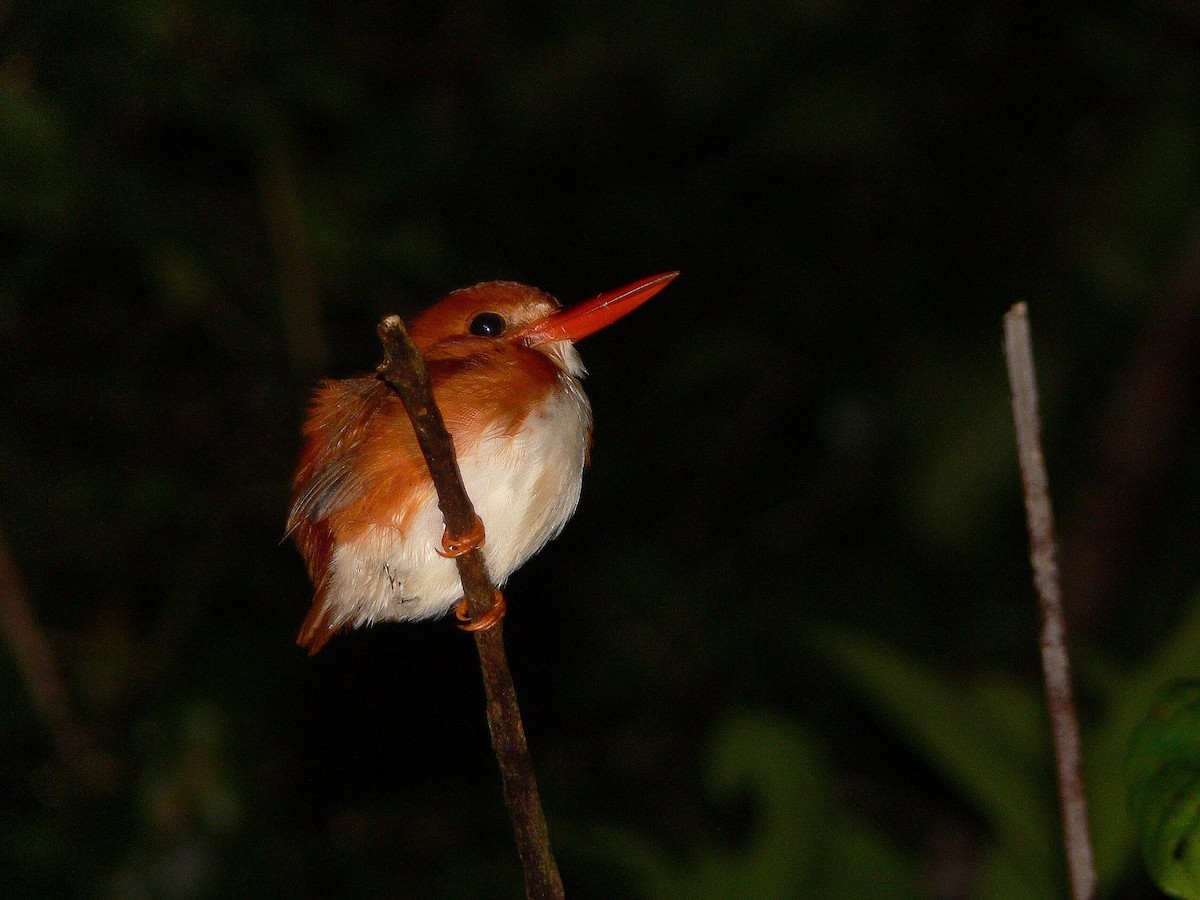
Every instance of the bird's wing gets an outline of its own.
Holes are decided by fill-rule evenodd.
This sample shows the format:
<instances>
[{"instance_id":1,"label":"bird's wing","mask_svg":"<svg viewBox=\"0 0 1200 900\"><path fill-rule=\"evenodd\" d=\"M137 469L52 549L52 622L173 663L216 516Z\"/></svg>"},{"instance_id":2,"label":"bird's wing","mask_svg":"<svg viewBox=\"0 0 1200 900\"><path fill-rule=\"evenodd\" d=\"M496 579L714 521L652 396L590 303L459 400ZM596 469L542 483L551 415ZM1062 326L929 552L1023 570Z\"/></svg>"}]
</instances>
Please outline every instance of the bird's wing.
<instances>
[{"instance_id":1,"label":"bird's wing","mask_svg":"<svg viewBox=\"0 0 1200 900\"><path fill-rule=\"evenodd\" d=\"M385 396L386 388L375 379L357 378L345 380L326 380L317 387L303 431L305 442L293 481L292 503L285 534L290 536L307 523L319 521L351 502L362 485L356 484L358 468L355 463Z\"/></svg>"},{"instance_id":2,"label":"bird's wing","mask_svg":"<svg viewBox=\"0 0 1200 900\"><path fill-rule=\"evenodd\" d=\"M304 559L315 588L314 600L296 641L312 655L320 650L336 630L331 626L332 612L327 603L330 578L329 565L340 527L345 525L344 514L369 491L370 471L362 465L362 457L380 423L380 415L392 393L375 378L324 381L317 387L303 431L305 442L293 481L292 502L285 535L293 537Z\"/></svg>"}]
</instances>

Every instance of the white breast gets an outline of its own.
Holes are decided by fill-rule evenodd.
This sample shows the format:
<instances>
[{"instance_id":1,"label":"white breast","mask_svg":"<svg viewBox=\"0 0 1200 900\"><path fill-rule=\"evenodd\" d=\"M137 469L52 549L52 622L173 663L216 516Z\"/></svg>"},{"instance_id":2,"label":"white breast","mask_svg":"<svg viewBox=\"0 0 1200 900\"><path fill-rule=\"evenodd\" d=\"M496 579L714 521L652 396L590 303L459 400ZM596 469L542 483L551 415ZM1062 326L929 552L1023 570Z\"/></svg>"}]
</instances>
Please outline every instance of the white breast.
<instances>
[{"instance_id":1,"label":"white breast","mask_svg":"<svg viewBox=\"0 0 1200 900\"><path fill-rule=\"evenodd\" d=\"M563 342L572 359L563 359L559 385L529 417L515 435L487 431L471 448L459 447L459 464L465 488L484 524L486 537L483 553L493 580L501 586L517 568L560 531L578 504L591 424L590 406L575 375L583 371L572 346ZM405 540L394 526L374 525L358 540L337 546L331 562L332 579L326 601L333 615L331 626L368 624L376 620L412 620L442 615L463 595L455 562L437 555L445 525L431 486Z\"/></svg>"}]
</instances>

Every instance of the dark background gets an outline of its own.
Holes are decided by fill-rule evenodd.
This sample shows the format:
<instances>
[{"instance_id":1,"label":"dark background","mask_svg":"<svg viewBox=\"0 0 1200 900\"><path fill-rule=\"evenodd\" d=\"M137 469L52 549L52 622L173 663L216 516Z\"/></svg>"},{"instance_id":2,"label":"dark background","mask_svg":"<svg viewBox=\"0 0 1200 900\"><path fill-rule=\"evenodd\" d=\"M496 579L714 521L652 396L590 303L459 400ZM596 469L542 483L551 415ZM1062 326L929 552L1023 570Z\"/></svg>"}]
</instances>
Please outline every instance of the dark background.
<instances>
[{"instance_id":1,"label":"dark background","mask_svg":"<svg viewBox=\"0 0 1200 900\"><path fill-rule=\"evenodd\" d=\"M709 791L714 733L749 716L815 747L831 813L771 857L777 868L852 819L889 850L873 888L823 887L820 876L779 876L774 896L880 896L893 878L925 897L1032 896L977 888L1002 828L943 760L828 655L837 635L867 636L955 687L994 675L1037 697L1037 628L1001 346L1001 315L1017 300L1029 301L1086 731L1105 716L1106 688L1168 641L1193 604L1200 527L1196 336L1200 319L1200 18L1188 3L555 2L0 2L0 496L6 624L0 671L0 846L11 896L517 897L521 882L488 742L473 644L447 621L378 627L337 638L313 660L292 644L312 593L296 551L281 540L302 411L315 379L371 369L380 357L373 326L387 312L413 313L452 288L496 277L530 282L569 303L666 269L683 275L647 307L582 344L596 420L593 462L576 519L510 582L505 636L570 896L665 895L687 883L741 896L705 867L754 855L769 790ZM1101 882L1106 896L1157 896L1126 846ZM1031 780L1051 803L1049 740L1041 730ZM656 887L636 862L638 841L675 869ZM44 646L51 668L29 667Z\"/></svg>"}]
</instances>

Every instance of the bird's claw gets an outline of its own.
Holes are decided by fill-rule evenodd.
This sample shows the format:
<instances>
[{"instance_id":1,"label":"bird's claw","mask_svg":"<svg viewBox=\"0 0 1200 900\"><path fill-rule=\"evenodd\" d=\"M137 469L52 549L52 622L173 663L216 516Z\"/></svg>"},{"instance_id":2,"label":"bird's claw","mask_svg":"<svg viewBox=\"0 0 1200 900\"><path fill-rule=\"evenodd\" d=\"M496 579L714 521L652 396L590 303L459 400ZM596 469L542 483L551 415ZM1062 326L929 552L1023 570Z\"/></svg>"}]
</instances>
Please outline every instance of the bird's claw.
<instances>
[{"instance_id":1,"label":"bird's claw","mask_svg":"<svg viewBox=\"0 0 1200 900\"><path fill-rule=\"evenodd\" d=\"M456 558L478 547L482 547L485 542L485 535L484 526L481 519L476 514L473 526L466 534L455 537L451 536L448 529L444 531L441 542L441 549L434 548L438 554L445 558Z\"/></svg>"},{"instance_id":2,"label":"bird's claw","mask_svg":"<svg viewBox=\"0 0 1200 900\"><path fill-rule=\"evenodd\" d=\"M461 623L458 627L462 630L470 632L476 632L489 630L497 626L505 616L507 605L501 589L496 589L493 598L492 606L478 618L473 619L470 615L466 598L462 598L455 607L455 614Z\"/></svg>"}]
</instances>

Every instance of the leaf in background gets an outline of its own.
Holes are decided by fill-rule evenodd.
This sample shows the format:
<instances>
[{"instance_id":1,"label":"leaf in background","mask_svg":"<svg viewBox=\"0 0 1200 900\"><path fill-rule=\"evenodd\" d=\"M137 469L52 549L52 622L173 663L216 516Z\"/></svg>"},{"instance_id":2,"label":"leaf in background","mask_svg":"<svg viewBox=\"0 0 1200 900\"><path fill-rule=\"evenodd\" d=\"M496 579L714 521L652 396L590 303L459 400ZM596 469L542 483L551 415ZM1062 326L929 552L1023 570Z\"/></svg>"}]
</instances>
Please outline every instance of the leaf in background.
<instances>
[{"instance_id":1,"label":"leaf in background","mask_svg":"<svg viewBox=\"0 0 1200 900\"><path fill-rule=\"evenodd\" d=\"M1027 738L1016 737L1027 732L1030 705L1038 702L1030 690L1021 701L1011 700L1011 710L994 701L998 695L993 687L981 694L974 685L964 685L904 657L879 642L847 631L824 630L815 645L819 653L852 679L975 806L985 817L1025 887L1023 897L1058 896L1063 874L1056 854L1061 843L1055 826L1052 788L1046 778L1050 762L1040 766L1030 757ZM1021 697L1020 692L1008 690L1009 698Z\"/></svg>"},{"instance_id":2,"label":"leaf in background","mask_svg":"<svg viewBox=\"0 0 1200 900\"><path fill-rule=\"evenodd\" d=\"M0 158L5 162L0 168L0 223L11 229L18 223L38 235L51 235L68 221L78 198L79 171L77 162L70 154L72 137L69 122L52 100L36 89L34 62L27 56L19 54L6 60L0 58Z\"/></svg>"},{"instance_id":3,"label":"leaf in background","mask_svg":"<svg viewBox=\"0 0 1200 900\"><path fill-rule=\"evenodd\" d=\"M1133 733L1126 770L1129 811L1139 836L1145 864L1161 888L1174 896L1185 898L1200 898L1200 733L1200 680L1180 679L1167 684L1158 692L1147 716Z\"/></svg>"},{"instance_id":4,"label":"leaf in background","mask_svg":"<svg viewBox=\"0 0 1200 900\"><path fill-rule=\"evenodd\" d=\"M748 794L755 807L754 825L745 841L734 847L710 844L697 847L687 860L680 863L641 835L619 828L593 829L576 850L614 862L629 875L638 894L645 897L723 900L728 897L785 898L811 897L826 900L885 896L899 900L922 896L912 866L871 825L842 815L833 804L830 772L826 762L803 729L787 720L767 714L742 714L723 723L712 740L706 777L707 791L716 802L727 802Z\"/></svg>"},{"instance_id":5,"label":"leaf in background","mask_svg":"<svg viewBox=\"0 0 1200 900\"><path fill-rule=\"evenodd\" d=\"M1200 597L1196 597L1165 643L1131 673L1118 680L1115 688L1103 701L1104 716L1099 726L1084 734L1084 770L1087 782L1099 888L1101 895L1115 888L1132 861L1137 841L1127 811L1124 765L1131 735L1142 719L1160 685L1170 680L1195 674L1200 657Z\"/></svg>"}]
</instances>

